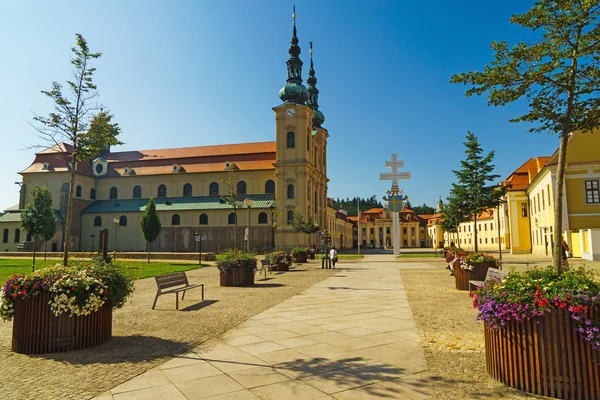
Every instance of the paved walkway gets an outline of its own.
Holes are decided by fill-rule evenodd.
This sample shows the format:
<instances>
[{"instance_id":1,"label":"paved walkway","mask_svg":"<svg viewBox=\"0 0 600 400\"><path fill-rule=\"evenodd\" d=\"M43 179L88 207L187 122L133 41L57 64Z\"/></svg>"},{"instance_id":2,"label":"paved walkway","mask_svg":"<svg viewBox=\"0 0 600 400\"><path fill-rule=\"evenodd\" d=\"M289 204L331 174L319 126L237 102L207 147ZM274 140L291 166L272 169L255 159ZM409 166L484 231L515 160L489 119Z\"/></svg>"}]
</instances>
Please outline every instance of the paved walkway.
<instances>
[{"instance_id":1,"label":"paved walkway","mask_svg":"<svg viewBox=\"0 0 600 400\"><path fill-rule=\"evenodd\" d=\"M208 399L212 400L275 399L360 399L373 398L422 399L429 398L433 392L426 376L427 364L399 272L399 265L393 262L393 256L378 255L353 264L338 264L340 272L307 290L271 308L188 353L175 358L111 390L96 399Z\"/></svg>"}]
</instances>

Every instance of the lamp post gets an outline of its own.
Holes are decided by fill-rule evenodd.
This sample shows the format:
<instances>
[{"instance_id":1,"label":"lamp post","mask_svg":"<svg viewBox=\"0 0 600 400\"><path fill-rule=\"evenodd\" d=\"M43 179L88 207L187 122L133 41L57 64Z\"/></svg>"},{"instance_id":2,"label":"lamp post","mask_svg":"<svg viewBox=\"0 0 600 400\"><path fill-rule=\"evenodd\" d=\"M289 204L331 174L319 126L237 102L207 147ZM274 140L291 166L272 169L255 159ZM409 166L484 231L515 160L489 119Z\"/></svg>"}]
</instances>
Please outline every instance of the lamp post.
<instances>
[{"instance_id":1,"label":"lamp post","mask_svg":"<svg viewBox=\"0 0 600 400\"><path fill-rule=\"evenodd\" d=\"M120 219L116 217L112 219L115 224L115 238L114 247L115 255L116 257L117 243L117 236L118 228L120 220Z\"/></svg>"},{"instance_id":2,"label":"lamp post","mask_svg":"<svg viewBox=\"0 0 600 400\"><path fill-rule=\"evenodd\" d=\"M250 241L249 237L250 237L249 231L250 225L250 209L253 205L254 204L254 200L249 198L246 198L244 202L247 207L248 211L248 218L246 231L245 238L247 242L247 252L250 253Z\"/></svg>"},{"instance_id":3,"label":"lamp post","mask_svg":"<svg viewBox=\"0 0 600 400\"><path fill-rule=\"evenodd\" d=\"M94 243L95 235L93 234L89 235L91 236L92 242L92 246L91 251L94 252Z\"/></svg>"}]
</instances>

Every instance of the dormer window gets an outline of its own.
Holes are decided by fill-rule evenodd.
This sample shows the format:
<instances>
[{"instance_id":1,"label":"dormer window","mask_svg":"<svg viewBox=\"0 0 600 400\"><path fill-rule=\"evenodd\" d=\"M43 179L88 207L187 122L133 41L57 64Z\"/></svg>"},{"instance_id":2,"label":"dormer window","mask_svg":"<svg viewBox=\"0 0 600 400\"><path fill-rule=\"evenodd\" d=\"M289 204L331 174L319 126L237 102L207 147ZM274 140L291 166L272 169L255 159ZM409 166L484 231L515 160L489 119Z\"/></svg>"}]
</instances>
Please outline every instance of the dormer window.
<instances>
[{"instance_id":1,"label":"dormer window","mask_svg":"<svg viewBox=\"0 0 600 400\"><path fill-rule=\"evenodd\" d=\"M49 163L46 162L44 163L43 164L42 170L47 171L49 171L51 166Z\"/></svg>"},{"instance_id":2,"label":"dormer window","mask_svg":"<svg viewBox=\"0 0 600 400\"><path fill-rule=\"evenodd\" d=\"M104 159L101 157L99 157L94 160L93 159L92 165L94 173L97 176L102 176L106 174L107 172L108 166L108 162Z\"/></svg>"}]
</instances>

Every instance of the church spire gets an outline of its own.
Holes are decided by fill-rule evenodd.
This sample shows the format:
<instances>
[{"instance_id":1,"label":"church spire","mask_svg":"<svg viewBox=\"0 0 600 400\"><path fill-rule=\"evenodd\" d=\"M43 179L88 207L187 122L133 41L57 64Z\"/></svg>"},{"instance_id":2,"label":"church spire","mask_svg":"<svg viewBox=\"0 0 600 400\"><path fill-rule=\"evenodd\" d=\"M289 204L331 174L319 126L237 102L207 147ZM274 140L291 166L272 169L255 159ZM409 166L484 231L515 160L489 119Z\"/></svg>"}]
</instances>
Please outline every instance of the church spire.
<instances>
[{"instance_id":1,"label":"church spire","mask_svg":"<svg viewBox=\"0 0 600 400\"><path fill-rule=\"evenodd\" d=\"M315 75L313 60L313 55L312 42L310 42L310 62L309 77L307 78L308 90L309 95L307 104L313 111L314 115L313 122L313 126L319 128L325 119L323 114L318 108L318 97L319 91L316 87L317 79Z\"/></svg>"},{"instance_id":2,"label":"church spire","mask_svg":"<svg viewBox=\"0 0 600 400\"><path fill-rule=\"evenodd\" d=\"M298 45L299 41L297 37L296 20L295 6L294 5L293 20L293 32L291 40L291 45L288 50L290 57L286 63L287 67L288 76L286 85L280 90L279 95L282 100L287 103L305 104L308 98L308 91L302 84L302 66L303 64L299 57L301 50Z\"/></svg>"}]
</instances>

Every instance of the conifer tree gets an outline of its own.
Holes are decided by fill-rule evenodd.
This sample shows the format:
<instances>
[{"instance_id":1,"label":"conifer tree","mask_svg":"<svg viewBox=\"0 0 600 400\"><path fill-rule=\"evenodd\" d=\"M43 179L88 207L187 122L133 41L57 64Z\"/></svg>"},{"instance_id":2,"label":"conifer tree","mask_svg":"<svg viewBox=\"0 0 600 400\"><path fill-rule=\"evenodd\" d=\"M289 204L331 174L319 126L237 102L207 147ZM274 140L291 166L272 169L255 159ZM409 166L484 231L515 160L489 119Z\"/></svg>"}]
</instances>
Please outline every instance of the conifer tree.
<instances>
[{"instance_id":1,"label":"conifer tree","mask_svg":"<svg viewBox=\"0 0 600 400\"><path fill-rule=\"evenodd\" d=\"M464 214L472 217L474 221L474 251L478 252L478 241L477 218L480 213L491 207L496 207L501 203L506 190L500 185L490 183L501 176L492 173L495 167L492 163L495 152L491 151L484 157L482 154L483 150L480 145L477 136L473 133L469 131L464 142L466 158L461 161L462 168L457 171L453 171L457 178L457 183L453 183L453 187L452 191L455 202L461 206L461 210Z\"/></svg>"},{"instance_id":2,"label":"conifer tree","mask_svg":"<svg viewBox=\"0 0 600 400\"><path fill-rule=\"evenodd\" d=\"M162 228L161 222L157 213L154 199L151 197L149 201L144 210L140 223L142 232L145 239L147 243L147 249L148 255L147 262L150 263L150 245L158 236Z\"/></svg>"},{"instance_id":3,"label":"conifer tree","mask_svg":"<svg viewBox=\"0 0 600 400\"><path fill-rule=\"evenodd\" d=\"M538 0L527 13L512 16L510 22L532 30L537 33L538 41L520 42L511 47L506 41L493 42L491 47L495 54L491 64L485 66L483 72L475 71L454 75L451 81L471 86L465 96L488 94L488 105L503 106L523 98L527 99L529 111L524 115L511 119L510 122L527 122L532 124L528 132L558 134L560 138L554 205L554 232L558 235L562 233L563 194L568 138L573 131L589 132L600 126L600 37L600 0ZM559 236L553 246L553 266L556 273L562 273L561 254L561 241Z\"/></svg>"},{"instance_id":4,"label":"conifer tree","mask_svg":"<svg viewBox=\"0 0 600 400\"><path fill-rule=\"evenodd\" d=\"M51 231L55 231L56 225L56 219L54 211L52 207L52 198L50 193L46 187L34 187L31 192L31 201L25 207L21 215L21 219L20 226L32 236L33 242L33 252L32 269L35 270L36 250L36 239L41 238L45 239Z\"/></svg>"},{"instance_id":5,"label":"conifer tree","mask_svg":"<svg viewBox=\"0 0 600 400\"><path fill-rule=\"evenodd\" d=\"M92 53L82 35L76 34L76 46L71 48L73 55L70 61L73 67L73 81L67 81L67 91L63 91L63 86L54 80L50 89L41 92L54 102L54 111L45 116L35 114L33 119L35 123L34 128L38 131L40 138L54 146L58 150L69 166L69 194L68 198L64 240L64 266L68 265L72 219L72 205L75 188L75 179L78 162L87 161L98 155L112 145L122 144L116 138L120 131L118 125L111 122L113 116L106 112L94 113L101 108L94 100L98 95L96 86L93 82L93 74L96 69L91 66L91 62L100 57L102 53ZM72 147L72 153L60 145L61 141Z\"/></svg>"}]
</instances>

